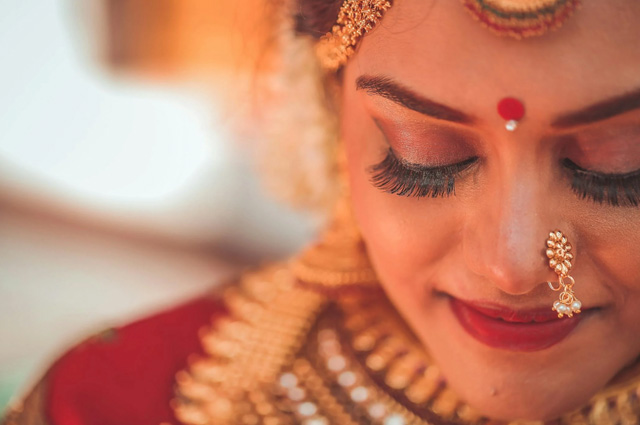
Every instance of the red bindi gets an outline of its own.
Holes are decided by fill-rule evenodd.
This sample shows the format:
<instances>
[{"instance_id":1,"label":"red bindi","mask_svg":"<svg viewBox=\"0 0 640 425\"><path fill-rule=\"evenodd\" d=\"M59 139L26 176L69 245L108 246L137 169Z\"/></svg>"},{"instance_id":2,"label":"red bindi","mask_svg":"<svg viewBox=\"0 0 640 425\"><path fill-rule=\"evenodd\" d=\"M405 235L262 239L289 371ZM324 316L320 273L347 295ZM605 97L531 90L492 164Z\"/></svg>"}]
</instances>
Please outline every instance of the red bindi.
<instances>
[{"instance_id":1,"label":"red bindi","mask_svg":"<svg viewBox=\"0 0 640 425\"><path fill-rule=\"evenodd\" d=\"M519 100L514 98L509 97L503 99L498 102L497 109L499 114L503 119L507 120L506 127L508 131L514 131L516 128L519 120L523 118L525 112L524 105Z\"/></svg>"}]
</instances>

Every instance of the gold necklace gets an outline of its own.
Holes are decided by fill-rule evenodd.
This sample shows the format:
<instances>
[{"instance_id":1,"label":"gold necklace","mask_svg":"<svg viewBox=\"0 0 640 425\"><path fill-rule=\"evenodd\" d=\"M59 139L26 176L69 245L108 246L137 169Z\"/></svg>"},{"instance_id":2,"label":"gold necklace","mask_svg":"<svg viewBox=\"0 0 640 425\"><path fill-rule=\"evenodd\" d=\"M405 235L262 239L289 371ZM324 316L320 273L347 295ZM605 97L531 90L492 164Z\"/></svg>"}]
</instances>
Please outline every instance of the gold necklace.
<instances>
[{"instance_id":1,"label":"gold necklace","mask_svg":"<svg viewBox=\"0 0 640 425\"><path fill-rule=\"evenodd\" d=\"M288 265L275 265L243 276L238 286L230 289L224 294L230 317L215 322L211 328L202 332L201 339L207 356L190 361L189 369L178 373L176 398L172 402L176 417L187 425L214 425L294 425L357 425L496 424L462 402L446 385L437 367L384 296L375 291L346 295L335 301L297 285ZM640 423L640 368L636 367L619 376L615 382L596 395L586 406L559 419L560 423L607 425Z\"/></svg>"}]
</instances>

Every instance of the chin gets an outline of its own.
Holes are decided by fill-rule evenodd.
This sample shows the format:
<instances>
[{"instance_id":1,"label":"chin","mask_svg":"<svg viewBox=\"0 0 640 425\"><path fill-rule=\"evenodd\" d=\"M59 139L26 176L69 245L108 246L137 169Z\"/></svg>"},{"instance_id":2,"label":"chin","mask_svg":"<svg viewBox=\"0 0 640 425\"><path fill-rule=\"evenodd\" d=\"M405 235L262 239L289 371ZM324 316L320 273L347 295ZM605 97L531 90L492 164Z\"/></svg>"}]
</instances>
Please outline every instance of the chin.
<instances>
[{"instance_id":1,"label":"chin","mask_svg":"<svg viewBox=\"0 0 640 425\"><path fill-rule=\"evenodd\" d=\"M481 414L493 419L506 420L549 421L565 415L582 406L608 382L615 373L615 368L594 358L594 351L585 350L594 334L586 327L580 326L564 339L549 347L537 350L518 350L492 347L472 336L462 327L447 303L442 303L431 310L432 315L424 318L423 326L417 332L439 366L449 386L463 400ZM588 325L590 321L585 320L584 325Z\"/></svg>"},{"instance_id":2,"label":"chin","mask_svg":"<svg viewBox=\"0 0 640 425\"><path fill-rule=\"evenodd\" d=\"M492 419L505 420L549 421L568 414L586 404L610 379L597 364L587 363L578 355L574 360L562 350L555 349L532 353L514 353L483 347L470 348L475 344L461 344L456 346L455 342L449 341L448 347L443 346L431 351L450 388L463 400L481 414Z\"/></svg>"}]
</instances>

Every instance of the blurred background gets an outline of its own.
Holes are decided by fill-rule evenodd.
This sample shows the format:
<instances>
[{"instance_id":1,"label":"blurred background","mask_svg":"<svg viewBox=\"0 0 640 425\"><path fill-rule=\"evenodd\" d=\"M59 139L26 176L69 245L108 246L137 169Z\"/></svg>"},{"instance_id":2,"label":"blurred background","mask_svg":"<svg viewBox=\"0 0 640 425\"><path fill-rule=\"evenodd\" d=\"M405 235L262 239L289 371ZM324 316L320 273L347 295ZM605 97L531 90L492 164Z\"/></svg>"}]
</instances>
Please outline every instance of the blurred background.
<instances>
[{"instance_id":1,"label":"blurred background","mask_svg":"<svg viewBox=\"0 0 640 425\"><path fill-rule=\"evenodd\" d=\"M238 269L257 262L283 257L301 247L315 231L318 223L268 199L252 167L247 147L254 142L253 124L242 103L229 101L242 89L235 86L239 75L251 76L253 60L261 53L260 37L246 37L246 33L259 34L264 11L255 0L237 2L200 0L145 0L0 0L0 411L13 395L26 389L60 353L86 335L149 314L205 292Z\"/></svg>"}]
</instances>

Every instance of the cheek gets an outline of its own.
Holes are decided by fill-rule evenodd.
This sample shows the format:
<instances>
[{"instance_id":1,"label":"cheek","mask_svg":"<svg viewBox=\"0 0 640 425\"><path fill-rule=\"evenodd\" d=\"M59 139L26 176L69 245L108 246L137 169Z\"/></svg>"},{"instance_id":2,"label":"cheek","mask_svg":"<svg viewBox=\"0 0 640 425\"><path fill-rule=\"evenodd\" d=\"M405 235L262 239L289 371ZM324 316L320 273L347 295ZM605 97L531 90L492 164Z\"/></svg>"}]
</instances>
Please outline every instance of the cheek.
<instances>
[{"instance_id":1,"label":"cheek","mask_svg":"<svg viewBox=\"0 0 640 425\"><path fill-rule=\"evenodd\" d=\"M432 277L444 264L442 260L457 245L454 228L459 227L456 210L444 199L409 198L383 192L371 184L368 169L384 157L385 147L359 142L352 138L347 144L348 169L354 213L367 247L367 250L382 283L387 289L392 286L395 292L394 296L414 296L417 290L424 290L433 284Z\"/></svg>"},{"instance_id":2,"label":"cheek","mask_svg":"<svg viewBox=\"0 0 640 425\"><path fill-rule=\"evenodd\" d=\"M585 234L589 235L585 238L584 254L589 256L585 259L584 271L582 275L588 284L589 280L597 282L607 288L613 299L609 314L613 337L607 348L607 356L614 358L622 353L631 353L632 360L636 358L640 349L640 342L637 337L640 332L640 255L637 249L640 243L640 230L627 219L611 220L608 225L593 226L589 229L584 229ZM583 267L577 262L576 273ZM633 214L632 210L626 210L627 217Z\"/></svg>"},{"instance_id":3,"label":"cheek","mask_svg":"<svg viewBox=\"0 0 640 425\"><path fill-rule=\"evenodd\" d=\"M580 275L582 279L600 282L612 295L614 305L621 321L633 324L635 329L640 330L640 272L640 254L637 248L640 244L640 230L637 225L640 220L640 212L631 209L613 210L610 214L609 220L602 220L602 213L595 212L584 215L584 205L581 210L583 214L579 216L585 224L576 229L579 234L583 236L579 246L582 250L577 254L585 257L576 256L576 264L575 273Z\"/></svg>"}]
</instances>

